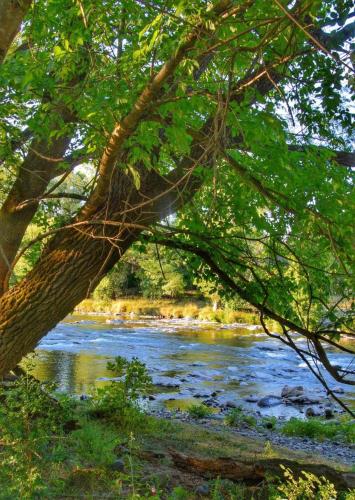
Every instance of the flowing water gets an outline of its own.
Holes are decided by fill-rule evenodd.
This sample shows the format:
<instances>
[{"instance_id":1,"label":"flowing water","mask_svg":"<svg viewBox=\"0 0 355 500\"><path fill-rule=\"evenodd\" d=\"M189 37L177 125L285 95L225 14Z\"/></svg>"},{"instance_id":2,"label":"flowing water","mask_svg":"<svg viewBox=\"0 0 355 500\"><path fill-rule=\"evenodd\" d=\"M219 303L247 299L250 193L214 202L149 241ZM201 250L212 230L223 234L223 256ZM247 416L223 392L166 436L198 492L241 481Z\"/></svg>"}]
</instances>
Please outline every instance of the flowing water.
<instances>
[{"instance_id":1,"label":"flowing water","mask_svg":"<svg viewBox=\"0 0 355 500\"><path fill-rule=\"evenodd\" d=\"M108 319L104 316L86 315L73 315L58 325L38 344L34 375L40 379L54 381L61 390L79 395L89 393L93 387L107 383L113 375L105 369L107 361L118 355L130 358L134 356L145 362L156 386L153 392L155 399L148 404L173 408L186 408L189 404L200 402L217 392L216 398L220 404L232 401L254 411L261 409L254 403L244 401L251 395L261 398L267 395L279 396L284 385L303 385L312 396L324 396L324 390L305 365L292 350L278 341L267 337L258 326L244 324L229 326L183 320L131 319ZM300 415L300 407L282 404L263 410L263 414L282 416ZM345 367L351 362L351 356L328 348L329 356L333 363ZM345 392L342 396L351 406L355 404L355 392L344 386ZM295 339L300 348L305 340L295 335ZM329 386L334 387L338 385L333 382Z\"/></svg>"}]
</instances>

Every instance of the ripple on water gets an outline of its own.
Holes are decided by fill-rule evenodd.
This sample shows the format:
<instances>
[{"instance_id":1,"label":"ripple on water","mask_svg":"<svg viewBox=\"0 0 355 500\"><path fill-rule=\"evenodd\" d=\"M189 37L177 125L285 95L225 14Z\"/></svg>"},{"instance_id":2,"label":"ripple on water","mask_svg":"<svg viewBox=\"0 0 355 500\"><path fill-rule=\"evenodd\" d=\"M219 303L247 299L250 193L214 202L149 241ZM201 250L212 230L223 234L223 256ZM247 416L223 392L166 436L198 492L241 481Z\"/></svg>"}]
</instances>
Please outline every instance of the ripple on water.
<instances>
[{"instance_id":1,"label":"ripple on water","mask_svg":"<svg viewBox=\"0 0 355 500\"><path fill-rule=\"evenodd\" d=\"M189 398L196 402L192 397L192 392L202 394L206 391L223 391L223 398L256 408L256 403L245 403L244 398L252 394L259 399L267 394L280 395L282 387L288 382L294 385L303 385L311 391L319 390L319 386L308 370L305 362L301 362L292 351L267 338L256 325L238 325L228 326L184 321L132 320L107 325L105 316L86 319L73 316L70 322L61 323L45 337L38 347L39 355L34 375L43 380L54 380L62 390L79 393L88 392L92 385L107 383L112 374L106 370L106 362L118 354L130 358L135 355L145 362L151 374L168 378L172 384L176 381L180 387L157 387L155 404L163 406L165 400L178 399L180 405ZM346 367L351 358L332 350L330 354L333 362ZM277 411L282 415L290 414L290 408L280 404ZM347 397L355 399L355 394L346 388ZM299 408L291 410L299 414Z\"/></svg>"}]
</instances>

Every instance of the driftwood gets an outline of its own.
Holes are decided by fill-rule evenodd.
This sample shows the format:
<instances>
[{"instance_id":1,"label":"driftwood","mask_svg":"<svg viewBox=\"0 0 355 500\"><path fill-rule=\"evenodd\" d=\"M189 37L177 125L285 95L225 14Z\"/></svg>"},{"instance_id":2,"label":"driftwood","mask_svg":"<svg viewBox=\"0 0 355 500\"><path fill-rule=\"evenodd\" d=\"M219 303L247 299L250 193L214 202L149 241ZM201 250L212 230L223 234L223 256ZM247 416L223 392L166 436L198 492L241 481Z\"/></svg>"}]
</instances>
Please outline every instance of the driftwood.
<instances>
[{"instance_id":1,"label":"driftwood","mask_svg":"<svg viewBox=\"0 0 355 500\"><path fill-rule=\"evenodd\" d=\"M269 459L257 460L252 462L240 461L236 461L230 458L218 458L214 459L193 457L180 453L171 451L170 455L176 467L204 477L209 479L218 477L235 481L242 481L248 484L253 485L258 484L267 478L274 477L283 478L283 471L281 465L291 470L297 479L303 471L309 472L319 477L323 476L332 483L333 483L338 491L344 491L355 487L355 474L339 472L329 466L320 464L301 464L295 461L280 459Z\"/></svg>"}]
</instances>

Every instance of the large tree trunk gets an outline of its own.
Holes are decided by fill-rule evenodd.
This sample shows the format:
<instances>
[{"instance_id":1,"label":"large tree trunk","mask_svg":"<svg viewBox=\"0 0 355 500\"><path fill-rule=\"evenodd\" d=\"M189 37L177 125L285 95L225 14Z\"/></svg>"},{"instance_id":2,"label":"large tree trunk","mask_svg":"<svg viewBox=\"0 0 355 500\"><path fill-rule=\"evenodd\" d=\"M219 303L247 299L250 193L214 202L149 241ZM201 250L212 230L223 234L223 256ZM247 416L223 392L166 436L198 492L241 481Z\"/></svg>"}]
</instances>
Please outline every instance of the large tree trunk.
<instances>
[{"instance_id":1,"label":"large tree trunk","mask_svg":"<svg viewBox=\"0 0 355 500\"><path fill-rule=\"evenodd\" d=\"M70 142L70 138L66 137L62 137L57 139L49 146L44 142L33 141L32 148L21 166L16 180L8 196L0 210L0 297L6 288L9 269L17 253L26 230L37 210L39 202L39 198L43 195L51 179L58 163L47 158L62 158Z\"/></svg>"},{"instance_id":2,"label":"large tree trunk","mask_svg":"<svg viewBox=\"0 0 355 500\"><path fill-rule=\"evenodd\" d=\"M137 238L144 227L166 216L186 199L179 189L171 190L171 183L153 171L142 171L140 191L135 187L131 176L125 175L120 171L116 171L110 196L111 203L98 209L92 220L97 223L68 228L55 235L44 251L38 263L22 282L12 288L0 298L0 377L8 372L29 352L34 349L40 339L72 310L94 287L102 276L108 272ZM197 187L191 182L186 187L186 194ZM115 221L117 225L101 224L101 220Z\"/></svg>"},{"instance_id":3,"label":"large tree trunk","mask_svg":"<svg viewBox=\"0 0 355 500\"><path fill-rule=\"evenodd\" d=\"M23 19L30 7L32 0L1 0L0 5L0 64L2 63L8 51L10 46L19 31Z\"/></svg>"}]
</instances>

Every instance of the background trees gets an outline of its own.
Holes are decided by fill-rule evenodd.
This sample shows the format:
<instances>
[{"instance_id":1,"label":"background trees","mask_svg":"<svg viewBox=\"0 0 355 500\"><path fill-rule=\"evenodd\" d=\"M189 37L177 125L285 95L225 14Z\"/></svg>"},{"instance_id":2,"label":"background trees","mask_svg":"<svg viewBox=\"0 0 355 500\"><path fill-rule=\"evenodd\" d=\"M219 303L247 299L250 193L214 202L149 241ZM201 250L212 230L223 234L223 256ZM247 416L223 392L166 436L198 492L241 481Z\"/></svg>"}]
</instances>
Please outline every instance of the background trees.
<instances>
[{"instance_id":1,"label":"background trees","mask_svg":"<svg viewBox=\"0 0 355 500\"><path fill-rule=\"evenodd\" d=\"M102 1L40 0L33 5L1 66L1 143L2 207L0 213L0 373L6 372L34 347L40 338L82 300L112 268L134 241L160 243L188 253L191 270L206 264L204 279L223 281L227 295L237 293L260 311L262 322L265 315L279 321L285 331L282 340L292 344L291 329L309 339L309 359L323 364L340 381L348 381L353 369L332 367L321 343L325 341L337 344L342 334L351 335L348 311L351 281L351 169L353 154L349 151L351 138L350 92L353 84L350 38L353 27L350 2L272 3L261 0L202 2ZM45 244L36 264L23 280L9 288L9 279L26 231L33 219L41 222L43 231L36 241ZM79 171L87 180L75 185ZM70 197L76 199L76 205L64 205Z\"/></svg>"}]
</instances>

